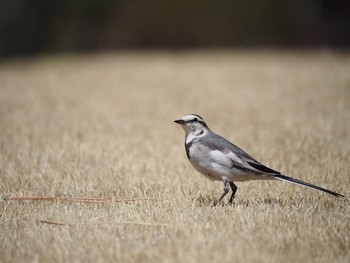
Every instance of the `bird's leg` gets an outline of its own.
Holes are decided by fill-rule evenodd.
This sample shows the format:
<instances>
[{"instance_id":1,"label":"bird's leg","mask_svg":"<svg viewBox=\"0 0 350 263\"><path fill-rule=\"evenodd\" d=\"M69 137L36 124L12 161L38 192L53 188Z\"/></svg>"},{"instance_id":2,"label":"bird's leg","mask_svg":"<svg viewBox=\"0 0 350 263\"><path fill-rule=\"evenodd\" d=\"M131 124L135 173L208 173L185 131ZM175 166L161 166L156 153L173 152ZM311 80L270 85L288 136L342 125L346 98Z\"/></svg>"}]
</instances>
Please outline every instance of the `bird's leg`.
<instances>
[{"instance_id":1,"label":"bird's leg","mask_svg":"<svg viewBox=\"0 0 350 263\"><path fill-rule=\"evenodd\" d=\"M233 200L235 196L235 194L238 188L233 182L229 182L230 188L231 186L232 194L230 198L229 203L232 204L233 202Z\"/></svg>"},{"instance_id":2,"label":"bird's leg","mask_svg":"<svg viewBox=\"0 0 350 263\"><path fill-rule=\"evenodd\" d=\"M221 201L227 194L229 192L230 186L228 181L224 179L223 181L224 185L224 192L219 199L215 204L215 205Z\"/></svg>"}]
</instances>

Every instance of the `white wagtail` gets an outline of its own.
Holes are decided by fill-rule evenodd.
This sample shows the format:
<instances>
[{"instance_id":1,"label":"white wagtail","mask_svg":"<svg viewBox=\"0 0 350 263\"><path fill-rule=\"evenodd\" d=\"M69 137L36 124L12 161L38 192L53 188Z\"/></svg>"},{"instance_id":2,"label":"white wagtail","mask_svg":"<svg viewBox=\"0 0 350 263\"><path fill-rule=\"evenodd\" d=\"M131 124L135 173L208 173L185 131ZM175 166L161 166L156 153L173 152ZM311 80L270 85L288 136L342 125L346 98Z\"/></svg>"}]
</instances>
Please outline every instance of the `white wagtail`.
<instances>
[{"instance_id":1,"label":"white wagtail","mask_svg":"<svg viewBox=\"0 0 350 263\"><path fill-rule=\"evenodd\" d=\"M203 118L195 114L190 114L182 117L181 119L175 120L175 123L180 124L185 132L185 148L188 159L196 170L212 180L216 180L223 181L224 185L224 192L218 200L219 203L225 197L231 187L232 193L229 202L232 203L236 193L237 187L234 182L253 180L270 180L276 179L286 181L319 190L338 197L345 197L342 195L312 184L305 182L283 175L279 172L267 167L256 160L244 151L224 138L212 132L208 127Z\"/></svg>"}]
</instances>

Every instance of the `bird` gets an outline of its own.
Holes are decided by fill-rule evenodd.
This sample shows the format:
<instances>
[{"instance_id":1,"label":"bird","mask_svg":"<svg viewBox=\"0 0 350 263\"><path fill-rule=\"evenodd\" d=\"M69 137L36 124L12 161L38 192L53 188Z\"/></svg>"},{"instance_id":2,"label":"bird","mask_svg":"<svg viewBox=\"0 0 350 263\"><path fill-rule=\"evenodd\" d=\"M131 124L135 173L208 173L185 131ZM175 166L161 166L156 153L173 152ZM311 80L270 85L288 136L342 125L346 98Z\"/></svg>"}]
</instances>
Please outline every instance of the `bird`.
<instances>
[{"instance_id":1,"label":"bird","mask_svg":"<svg viewBox=\"0 0 350 263\"><path fill-rule=\"evenodd\" d=\"M222 181L224 185L224 192L214 205L220 202L229 193L230 188L232 193L228 203L232 204L238 188L234 182L241 182L251 180L281 180L318 190L337 197L344 197L344 195L329 190L282 174L266 166L259 162L243 150L223 137L211 131L202 117L196 114L188 114L174 121L182 127L185 132L185 146L186 154L190 162L195 169L209 179L214 180Z\"/></svg>"}]
</instances>

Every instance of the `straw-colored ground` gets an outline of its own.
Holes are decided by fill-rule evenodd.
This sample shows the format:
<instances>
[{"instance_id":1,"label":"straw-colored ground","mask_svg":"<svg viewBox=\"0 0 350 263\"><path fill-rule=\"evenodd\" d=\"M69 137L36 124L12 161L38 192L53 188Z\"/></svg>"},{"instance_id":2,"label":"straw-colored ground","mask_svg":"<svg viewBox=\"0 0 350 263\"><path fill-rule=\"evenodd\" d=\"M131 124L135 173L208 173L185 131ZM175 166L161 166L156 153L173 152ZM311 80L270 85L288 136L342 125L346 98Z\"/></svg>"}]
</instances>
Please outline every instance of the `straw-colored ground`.
<instances>
[{"instance_id":1,"label":"straw-colored ground","mask_svg":"<svg viewBox=\"0 0 350 263\"><path fill-rule=\"evenodd\" d=\"M348 54L319 53L213 52L162 53L127 53L43 58L3 63L0 68L0 197L20 196L98 197L113 200L100 203L61 200L51 201L0 200L0 262L350 262L350 58ZM260 161L286 174L343 193L347 198L338 198L313 190L279 181L237 183L239 188L234 207L226 206L211 207L211 203L222 194L222 183L209 181L193 169L186 158L184 147L184 131L172 121L188 113L198 113L206 119L211 129L239 145Z\"/></svg>"}]
</instances>

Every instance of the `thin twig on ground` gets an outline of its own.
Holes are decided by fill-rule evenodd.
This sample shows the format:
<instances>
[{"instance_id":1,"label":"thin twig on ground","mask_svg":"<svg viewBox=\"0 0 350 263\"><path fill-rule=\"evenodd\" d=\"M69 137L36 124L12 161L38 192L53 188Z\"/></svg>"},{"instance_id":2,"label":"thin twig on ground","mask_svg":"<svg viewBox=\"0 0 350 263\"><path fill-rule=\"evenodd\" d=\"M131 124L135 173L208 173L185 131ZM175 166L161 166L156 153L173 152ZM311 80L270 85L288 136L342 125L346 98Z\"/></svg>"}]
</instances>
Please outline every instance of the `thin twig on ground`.
<instances>
[{"instance_id":1,"label":"thin twig on ground","mask_svg":"<svg viewBox=\"0 0 350 263\"><path fill-rule=\"evenodd\" d=\"M57 197L43 196L11 196L3 198L3 200L8 201L56 201L71 202L75 202L96 203L105 203L109 202L120 203L125 203L143 201L162 201L160 200L147 198L135 199L124 199L116 200L103 198L87 197L61 197L55 196Z\"/></svg>"}]
</instances>

